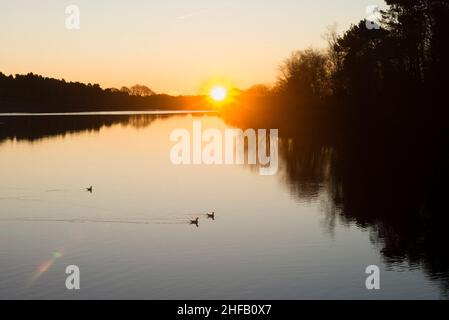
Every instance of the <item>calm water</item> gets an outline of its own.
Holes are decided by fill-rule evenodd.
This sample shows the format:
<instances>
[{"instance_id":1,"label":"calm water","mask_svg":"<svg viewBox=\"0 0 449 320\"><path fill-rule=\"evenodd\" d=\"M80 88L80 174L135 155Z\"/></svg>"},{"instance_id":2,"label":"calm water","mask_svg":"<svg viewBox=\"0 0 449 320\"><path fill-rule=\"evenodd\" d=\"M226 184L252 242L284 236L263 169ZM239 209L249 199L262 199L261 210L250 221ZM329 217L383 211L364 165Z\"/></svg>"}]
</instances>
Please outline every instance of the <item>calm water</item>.
<instances>
[{"instance_id":1,"label":"calm water","mask_svg":"<svg viewBox=\"0 0 449 320\"><path fill-rule=\"evenodd\" d=\"M98 115L82 116L0 117L0 299L34 298L93 299L117 298L168 299L305 299L446 298L447 270L433 271L426 259L408 259L406 254L390 255L384 252L390 238L378 235L380 226L371 220L363 224L358 217L347 217L346 209L336 197L333 157L334 150L329 147L301 146L301 137L281 137L279 172L274 176L260 176L253 166L174 166L170 161L170 132L176 128L191 128L193 119L201 119L204 127L214 127L223 130L229 126L217 115ZM365 267L374 264L381 268L381 291L368 291L365 287ZM74 264L80 267L81 274L81 291L68 291L65 287L65 267ZM189 219L200 216L199 228L189 224ZM207 219L205 212L216 211L216 220ZM94 193L86 192L85 188L91 185Z\"/></svg>"}]
</instances>

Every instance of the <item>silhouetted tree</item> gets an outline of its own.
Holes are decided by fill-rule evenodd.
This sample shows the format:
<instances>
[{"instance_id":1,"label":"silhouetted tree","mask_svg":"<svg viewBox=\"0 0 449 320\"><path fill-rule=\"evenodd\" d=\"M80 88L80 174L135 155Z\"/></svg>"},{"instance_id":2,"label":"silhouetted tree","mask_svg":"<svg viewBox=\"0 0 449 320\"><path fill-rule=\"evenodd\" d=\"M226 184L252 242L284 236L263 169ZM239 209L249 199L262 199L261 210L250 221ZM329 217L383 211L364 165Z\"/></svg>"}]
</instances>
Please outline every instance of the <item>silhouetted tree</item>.
<instances>
[{"instance_id":1,"label":"silhouetted tree","mask_svg":"<svg viewBox=\"0 0 449 320\"><path fill-rule=\"evenodd\" d=\"M131 95L138 96L142 96L142 97L154 95L156 93L149 88L145 86L136 84L130 88L130 91Z\"/></svg>"},{"instance_id":2,"label":"silhouetted tree","mask_svg":"<svg viewBox=\"0 0 449 320\"><path fill-rule=\"evenodd\" d=\"M322 99L330 93L330 66L328 56L323 52L311 49L295 52L280 66L280 75L275 90L281 93L295 96L299 99L310 101Z\"/></svg>"},{"instance_id":3,"label":"silhouetted tree","mask_svg":"<svg viewBox=\"0 0 449 320\"><path fill-rule=\"evenodd\" d=\"M120 90L120 91L129 95L131 95L131 90L127 87L123 86Z\"/></svg>"}]
</instances>

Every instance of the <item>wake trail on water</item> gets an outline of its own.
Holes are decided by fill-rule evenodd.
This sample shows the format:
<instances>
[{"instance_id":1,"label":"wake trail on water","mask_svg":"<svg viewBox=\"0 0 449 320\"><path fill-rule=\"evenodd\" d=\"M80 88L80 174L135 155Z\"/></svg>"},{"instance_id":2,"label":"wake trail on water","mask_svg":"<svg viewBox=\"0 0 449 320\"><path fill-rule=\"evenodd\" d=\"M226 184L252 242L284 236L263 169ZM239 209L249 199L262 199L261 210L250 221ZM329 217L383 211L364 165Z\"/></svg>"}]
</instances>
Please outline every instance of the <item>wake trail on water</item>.
<instances>
[{"instance_id":1,"label":"wake trail on water","mask_svg":"<svg viewBox=\"0 0 449 320\"><path fill-rule=\"evenodd\" d=\"M0 222L51 222L74 223L104 223L125 224L148 225L174 225L189 224L189 221L173 220L168 219L164 221L158 219L136 220L119 219L87 218L32 218L24 217L22 218L0 218Z\"/></svg>"},{"instance_id":2,"label":"wake trail on water","mask_svg":"<svg viewBox=\"0 0 449 320\"><path fill-rule=\"evenodd\" d=\"M33 222L55 222L78 223L108 223L125 224L170 225L191 224L190 222L197 217L207 217L207 213L168 213L164 216L147 218L149 213L139 212L130 212L126 210L127 218L120 218L102 217L98 218L84 217L72 217L68 218L50 217L13 217L9 218L1 217L0 221ZM80 208L98 211L116 215L122 215L124 214L122 210L108 208L77 203L67 201L63 201L44 199L34 196L23 196L10 196L0 197L0 201L36 202L57 205L64 205L73 208ZM48 189L44 192L70 192L76 190L64 189ZM27 188L10 188L16 190L32 190ZM84 189L79 190L84 192Z\"/></svg>"}]
</instances>

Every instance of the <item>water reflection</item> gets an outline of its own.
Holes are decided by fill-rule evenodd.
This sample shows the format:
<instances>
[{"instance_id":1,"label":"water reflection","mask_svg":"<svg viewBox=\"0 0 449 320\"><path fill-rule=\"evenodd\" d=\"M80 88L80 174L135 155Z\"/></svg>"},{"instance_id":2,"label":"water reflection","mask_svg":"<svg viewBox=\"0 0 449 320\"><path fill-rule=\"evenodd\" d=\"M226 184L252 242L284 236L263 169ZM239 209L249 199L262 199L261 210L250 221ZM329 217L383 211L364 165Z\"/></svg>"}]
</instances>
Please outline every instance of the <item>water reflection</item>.
<instances>
[{"instance_id":1,"label":"water reflection","mask_svg":"<svg viewBox=\"0 0 449 320\"><path fill-rule=\"evenodd\" d=\"M332 162L331 178L329 183L334 205L343 209L338 211L330 211L329 216L338 214L338 218L346 222L354 222L361 227L369 229L373 243L378 245L386 263L392 267L401 267L410 268L422 267L431 278L440 280L441 291L447 298L448 288L449 255L447 251L449 236L447 232L449 207L446 200L448 175L447 165L448 161L447 152L441 152L443 144L430 147L426 144L420 145L415 141L410 145L404 140L401 144L393 144L373 145L368 148L362 147L349 149L345 146L339 146Z\"/></svg>"},{"instance_id":2,"label":"water reflection","mask_svg":"<svg viewBox=\"0 0 449 320\"><path fill-rule=\"evenodd\" d=\"M286 167L286 182L292 193L300 199L315 199L324 190L330 194L332 201L324 206L326 227L331 235L337 221L345 225L355 224L360 228L369 231L371 242L378 247L387 265L393 269L423 269L431 280L437 280L443 296L448 298L449 282L449 234L446 229L449 224L449 206L446 198L448 189L449 171L448 139L441 135L418 131L410 134L397 137L383 137L375 133L357 137L340 136L327 132L325 128L299 128L297 124L284 119L281 125L279 121L251 119L243 117L237 118L228 117L229 123L241 125L280 126L280 134L283 140L280 146L280 155Z\"/></svg>"},{"instance_id":3,"label":"water reflection","mask_svg":"<svg viewBox=\"0 0 449 320\"><path fill-rule=\"evenodd\" d=\"M98 132L103 128L107 128L114 125L131 126L135 128L144 128L148 126L157 119L163 119L171 116L169 115L110 115L104 114L102 115L83 115L61 116L56 115L35 117L33 116L5 116L0 118L0 143L5 140L15 140L19 141L23 140L31 142L44 138L84 132Z\"/></svg>"},{"instance_id":4,"label":"water reflection","mask_svg":"<svg viewBox=\"0 0 449 320\"><path fill-rule=\"evenodd\" d=\"M442 141L420 141L415 139L377 143L371 139L369 145L361 143L339 143L332 139L313 138L303 132L280 127L279 155L284 169L280 177L292 196L299 200L316 201L324 191L333 199L323 207L326 215L325 226L332 235L337 221L345 225L356 224L359 228L369 231L370 239L382 255L385 264L394 270L419 268L425 271L429 278L435 281L446 298L449 290L449 255L446 248L449 244L448 223L448 205L445 199L449 174L447 166L449 157ZM44 117L3 117L0 126L0 143L8 140L27 141L33 142L45 138L85 132L98 132L103 128L117 125L138 128L146 128L156 120L168 119L169 115L124 115L116 116L101 115L96 116ZM126 220L105 218L56 219L62 222L87 223L177 224L181 223L199 226L202 220L215 220L215 213L192 214L175 219L130 219ZM35 217L23 221L39 221ZM55 219L41 219L48 222ZM228 120L231 125L239 125Z\"/></svg>"}]
</instances>

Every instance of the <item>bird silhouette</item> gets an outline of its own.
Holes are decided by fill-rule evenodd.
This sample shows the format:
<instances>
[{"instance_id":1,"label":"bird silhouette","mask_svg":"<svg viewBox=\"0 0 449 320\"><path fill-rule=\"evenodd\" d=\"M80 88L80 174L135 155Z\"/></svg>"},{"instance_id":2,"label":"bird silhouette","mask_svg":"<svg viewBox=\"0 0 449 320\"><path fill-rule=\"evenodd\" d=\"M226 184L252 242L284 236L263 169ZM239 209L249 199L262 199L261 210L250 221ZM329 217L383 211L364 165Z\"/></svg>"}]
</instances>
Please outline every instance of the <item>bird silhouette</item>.
<instances>
[{"instance_id":1,"label":"bird silhouette","mask_svg":"<svg viewBox=\"0 0 449 320\"><path fill-rule=\"evenodd\" d=\"M199 217L198 217L194 220L190 220L190 224L192 225L196 225L198 228L199 224Z\"/></svg>"}]
</instances>

